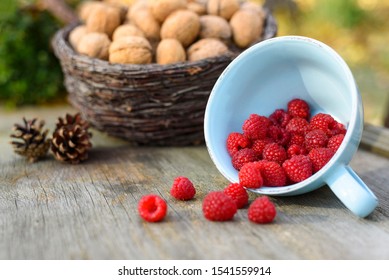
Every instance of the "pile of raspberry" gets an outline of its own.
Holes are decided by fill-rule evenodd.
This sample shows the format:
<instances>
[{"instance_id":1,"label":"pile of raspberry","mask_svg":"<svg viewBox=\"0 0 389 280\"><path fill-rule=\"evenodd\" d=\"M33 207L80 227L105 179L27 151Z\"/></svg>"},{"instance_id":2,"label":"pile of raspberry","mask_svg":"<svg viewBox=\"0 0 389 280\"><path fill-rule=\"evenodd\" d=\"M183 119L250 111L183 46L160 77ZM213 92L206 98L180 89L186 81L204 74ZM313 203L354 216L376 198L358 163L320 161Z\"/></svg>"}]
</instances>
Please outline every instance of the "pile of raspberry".
<instances>
[{"instance_id":1,"label":"pile of raspberry","mask_svg":"<svg viewBox=\"0 0 389 280\"><path fill-rule=\"evenodd\" d=\"M203 199L202 208L203 214L206 219L212 221L220 222L232 220L239 209L244 208L249 202L249 197L245 188L240 183L230 183L227 187L220 191L213 191L208 193ZM149 194L142 197L138 203L138 213L146 222L159 222L163 220L167 214L168 207L166 201L160 196L156 194ZM247 213L248 220L254 223L262 224L267 223L271 223L274 219L277 213L275 206L267 196L262 196L257 198L249 205ZM170 190L170 195L177 200L186 201L192 200L196 194L196 190L193 184L187 177L180 176L175 178Z\"/></svg>"},{"instance_id":2,"label":"pile of raspberry","mask_svg":"<svg viewBox=\"0 0 389 280\"><path fill-rule=\"evenodd\" d=\"M278 186L285 186L300 182L308 178L321 169L333 156L341 144L347 131L344 125L335 120L330 114L321 113L311 116L310 107L305 100L296 98L287 102L287 109L277 109L267 117L252 113L244 122L242 126L242 132L233 132L228 135L226 143L228 152L231 157L232 165L239 173L239 182L247 188L259 188L263 186L273 187Z\"/></svg>"}]
</instances>

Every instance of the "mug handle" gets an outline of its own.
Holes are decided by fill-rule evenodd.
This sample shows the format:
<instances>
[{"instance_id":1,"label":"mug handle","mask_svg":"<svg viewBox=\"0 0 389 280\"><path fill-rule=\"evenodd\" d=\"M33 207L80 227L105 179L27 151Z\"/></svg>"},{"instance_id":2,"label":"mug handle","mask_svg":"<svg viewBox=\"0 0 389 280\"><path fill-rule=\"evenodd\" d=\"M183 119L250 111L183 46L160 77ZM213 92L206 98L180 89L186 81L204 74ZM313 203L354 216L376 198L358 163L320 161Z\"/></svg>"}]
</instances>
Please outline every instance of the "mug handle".
<instances>
[{"instance_id":1,"label":"mug handle","mask_svg":"<svg viewBox=\"0 0 389 280\"><path fill-rule=\"evenodd\" d=\"M358 175L354 172L350 166L346 165L341 165L336 168L334 172L331 172L330 176L325 180L327 184L337 197L341 200L343 204L355 214L360 217L366 217L375 209L378 204L378 199L366 185Z\"/></svg>"}]
</instances>

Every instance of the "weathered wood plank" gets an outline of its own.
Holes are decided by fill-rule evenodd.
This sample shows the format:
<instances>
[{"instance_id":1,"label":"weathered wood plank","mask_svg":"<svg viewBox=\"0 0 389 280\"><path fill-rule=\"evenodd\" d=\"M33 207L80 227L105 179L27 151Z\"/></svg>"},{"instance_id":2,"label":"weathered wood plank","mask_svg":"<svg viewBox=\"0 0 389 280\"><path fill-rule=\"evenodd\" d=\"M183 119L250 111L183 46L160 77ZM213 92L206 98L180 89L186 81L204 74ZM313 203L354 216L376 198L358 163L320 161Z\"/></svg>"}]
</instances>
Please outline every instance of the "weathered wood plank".
<instances>
[{"instance_id":1,"label":"weathered wood plank","mask_svg":"<svg viewBox=\"0 0 389 280\"><path fill-rule=\"evenodd\" d=\"M380 205L367 219L360 219L350 213L326 186L308 194L291 197L272 197L279 212L274 223L267 225L252 224L247 219L247 208L239 210L233 221L222 223L209 222L203 217L201 207L203 197L210 191L223 189L229 182L220 175L211 160L204 146L179 148L133 147L124 142L107 137L94 131L94 147L87 162L76 166L59 163L50 157L31 165L22 158L12 153L6 132L7 126L2 121L0 128L0 259L389 259L389 218L389 160L365 150L359 150L351 162L352 167L379 198ZM163 222L155 224L143 222L137 214L137 203L141 196L149 193L157 193L168 201L168 215ZM189 177L198 189L194 201L176 201L168 194L174 177L181 175ZM47 116L57 115L58 112L42 113ZM257 196L250 193L250 201Z\"/></svg>"}]
</instances>

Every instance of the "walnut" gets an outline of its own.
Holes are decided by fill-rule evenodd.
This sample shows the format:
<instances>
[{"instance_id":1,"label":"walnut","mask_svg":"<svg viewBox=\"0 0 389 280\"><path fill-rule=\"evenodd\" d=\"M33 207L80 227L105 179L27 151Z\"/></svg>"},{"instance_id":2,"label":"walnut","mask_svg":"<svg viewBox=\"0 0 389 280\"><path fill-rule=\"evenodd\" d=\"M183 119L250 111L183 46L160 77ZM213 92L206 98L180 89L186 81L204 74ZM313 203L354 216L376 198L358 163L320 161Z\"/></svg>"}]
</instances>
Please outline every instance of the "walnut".
<instances>
[{"instance_id":1,"label":"walnut","mask_svg":"<svg viewBox=\"0 0 389 280\"><path fill-rule=\"evenodd\" d=\"M69 42L75 51L76 49L77 51L79 41L80 43L81 38L83 38L85 34L89 33L88 32L87 29L85 25L79 25L72 30L69 35Z\"/></svg>"},{"instance_id":2,"label":"walnut","mask_svg":"<svg viewBox=\"0 0 389 280\"><path fill-rule=\"evenodd\" d=\"M87 28L88 32L97 32L106 33L110 38L114 31L121 23L121 13L120 9L116 8L106 5L101 5L93 8L88 17L86 23Z\"/></svg>"},{"instance_id":3,"label":"walnut","mask_svg":"<svg viewBox=\"0 0 389 280\"><path fill-rule=\"evenodd\" d=\"M245 10L243 9L248 9L253 11L257 13L262 19L263 20L265 19L266 15L266 13L262 6L259 4L254 2L250 2L248 1L241 4L240 9Z\"/></svg>"},{"instance_id":4,"label":"walnut","mask_svg":"<svg viewBox=\"0 0 389 280\"><path fill-rule=\"evenodd\" d=\"M151 63L152 59L152 51L151 46L148 40L142 37L136 36L125 36L113 41L109 49L109 60L111 63L134 64L144 64Z\"/></svg>"},{"instance_id":5,"label":"walnut","mask_svg":"<svg viewBox=\"0 0 389 280\"><path fill-rule=\"evenodd\" d=\"M89 15L94 8L98 6L102 6L105 7L105 4L99 1L84 1L79 4L76 12L80 20L85 23L86 22Z\"/></svg>"},{"instance_id":6,"label":"walnut","mask_svg":"<svg viewBox=\"0 0 389 280\"><path fill-rule=\"evenodd\" d=\"M168 39L164 39L159 42L156 52L156 59L157 63L162 64L169 64L173 63L184 62L186 59L186 53L184 48L180 42L178 40L169 38Z\"/></svg>"},{"instance_id":7,"label":"walnut","mask_svg":"<svg viewBox=\"0 0 389 280\"><path fill-rule=\"evenodd\" d=\"M80 54L84 54L89 56L91 57L98 58L103 60L107 60L108 58L108 50L111 42L106 33L91 32L84 35L79 42L77 46L77 50Z\"/></svg>"},{"instance_id":8,"label":"walnut","mask_svg":"<svg viewBox=\"0 0 389 280\"><path fill-rule=\"evenodd\" d=\"M136 14L139 10L143 10L148 9L148 1L146 0L136 0L138 1L134 1L134 2L128 9L126 17L127 22L132 22Z\"/></svg>"},{"instance_id":9,"label":"walnut","mask_svg":"<svg viewBox=\"0 0 389 280\"><path fill-rule=\"evenodd\" d=\"M126 36L136 36L145 37L145 34L139 28L132 24L124 24L119 26L115 29L115 30L112 36L112 40L114 41L121 37Z\"/></svg>"},{"instance_id":10,"label":"walnut","mask_svg":"<svg viewBox=\"0 0 389 280\"><path fill-rule=\"evenodd\" d=\"M144 33L146 38L152 41L159 40L160 38L160 28L161 30L160 24L154 17L149 9L145 8L139 8L136 13L133 14L131 18L131 22L135 25Z\"/></svg>"},{"instance_id":11,"label":"walnut","mask_svg":"<svg viewBox=\"0 0 389 280\"><path fill-rule=\"evenodd\" d=\"M227 41L231 38L232 34L231 28L227 20L219 16L211 15L204 15L200 17L200 23L201 27L199 37L202 38L217 38L222 40L223 41Z\"/></svg>"},{"instance_id":12,"label":"walnut","mask_svg":"<svg viewBox=\"0 0 389 280\"><path fill-rule=\"evenodd\" d=\"M162 23L167 17L170 14L174 11L179 9L183 9L186 8L186 4L187 4L186 0L155 0L150 3L150 8L151 12L156 19L160 22Z\"/></svg>"},{"instance_id":13,"label":"walnut","mask_svg":"<svg viewBox=\"0 0 389 280\"><path fill-rule=\"evenodd\" d=\"M263 28L263 19L255 12L251 10L247 9L241 9L234 14L230 21L231 29L232 27L232 32L233 40L238 47L245 48L260 40L262 34Z\"/></svg>"},{"instance_id":14,"label":"walnut","mask_svg":"<svg viewBox=\"0 0 389 280\"><path fill-rule=\"evenodd\" d=\"M221 41L219 39L211 38L205 38L199 40L190 46L187 51L188 60L191 61L195 61L211 57L218 56L228 53L229 51L228 47Z\"/></svg>"},{"instance_id":15,"label":"walnut","mask_svg":"<svg viewBox=\"0 0 389 280\"><path fill-rule=\"evenodd\" d=\"M195 12L188 10L177 10L168 16L162 25L161 30L161 39L174 38L181 42L184 47L188 46L193 42L194 42L198 35L200 30L200 21L199 17Z\"/></svg>"},{"instance_id":16,"label":"walnut","mask_svg":"<svg viewBox=\"0 0 389 280\"><path fill-rule=\"evenodd\" d=\"M229 20L236 11L239 10L239 1L237 0L209 0L207 4L207 13L209 14L221 16L227 20Z\"/></svg>"},{"instance_id":17,"label":"walnut","mask_svg":"<svg viewBox=\"0 0 389 280\"><path fill-rule=\"evenodd\" d=\"M198 2L190 2L188 3L187 4L187 9L192 11L196 13L201 16L201 15L205 15L207 12L206 4Z\"/></svg>"}]
</instances>

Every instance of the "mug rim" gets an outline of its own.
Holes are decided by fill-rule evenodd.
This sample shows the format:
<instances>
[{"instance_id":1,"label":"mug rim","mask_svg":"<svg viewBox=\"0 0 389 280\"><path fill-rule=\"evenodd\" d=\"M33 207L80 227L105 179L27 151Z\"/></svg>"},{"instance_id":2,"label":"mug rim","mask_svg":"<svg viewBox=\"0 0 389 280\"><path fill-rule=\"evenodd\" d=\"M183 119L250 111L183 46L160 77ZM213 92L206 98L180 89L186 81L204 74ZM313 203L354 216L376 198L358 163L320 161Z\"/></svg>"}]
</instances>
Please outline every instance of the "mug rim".
<instances>
[{"instance_id":1,"label":"mug rim","mask_svg":"<svg viewBox=\"0 0 389 280\"><path fill-rule=\"evenodd\" d=\"M317 172L308 178L301 182L286 186L274 187L270 187L264 186L257 189L247 189L260 194L279 195L287 194L298 191L305 188L309 185L317 184L324 184L324 181L319 179L326 173L337 165L337 163L347 165L351 159L342 159L342 155L346 147L351 140L357 125L359 94L358 88L350 68L341 56L335 50L324 43L315 39L309 37L292 35L281 36L265 40L250 47L237 56L224 70L214 85L209 97L206 108L204 118L204 129L205 143L211 158L220 173L230 182L237 183L221 166L223 165L216 157L212 149L211 140L211 131L208 126L214 99L220 86L229 74L231 69L242 63L242 60L248 56L255 56L260 49L284 42L293 42L312 45L321 49L332 57L338 64L341 68L347 79L347 84L350 89L352 102L350 119L344 139L337 151L327 164ZM360 119L363 124L363 114ZM360 141L360 136L358 142Z\"/></svg>"}]
</instances>

